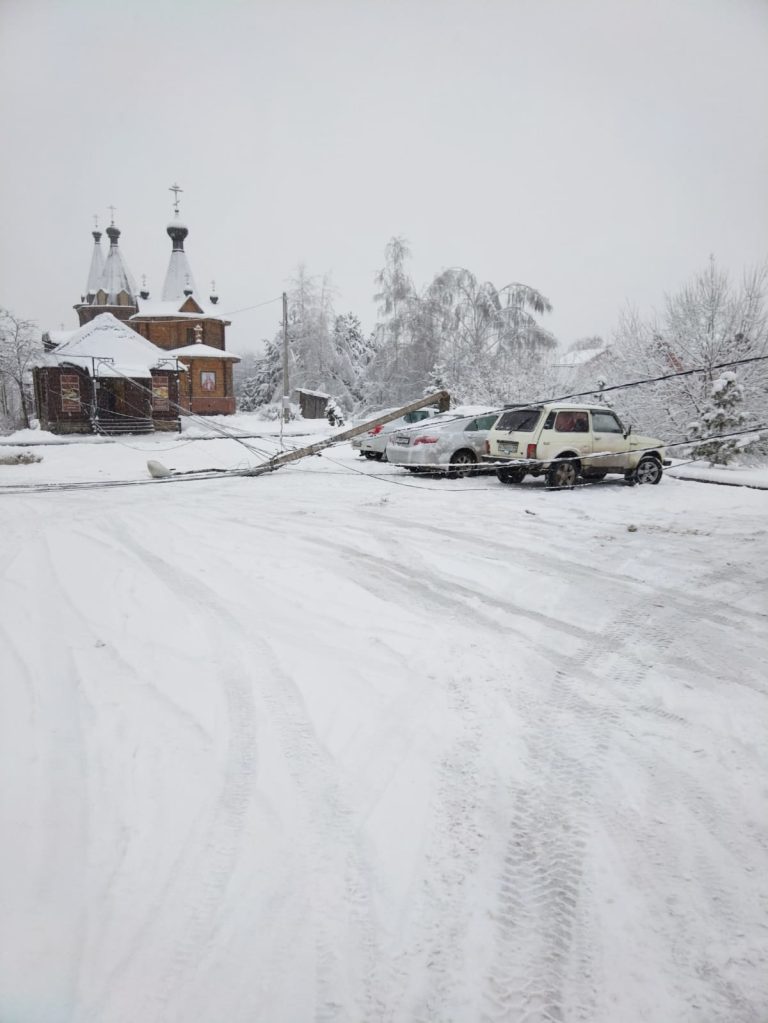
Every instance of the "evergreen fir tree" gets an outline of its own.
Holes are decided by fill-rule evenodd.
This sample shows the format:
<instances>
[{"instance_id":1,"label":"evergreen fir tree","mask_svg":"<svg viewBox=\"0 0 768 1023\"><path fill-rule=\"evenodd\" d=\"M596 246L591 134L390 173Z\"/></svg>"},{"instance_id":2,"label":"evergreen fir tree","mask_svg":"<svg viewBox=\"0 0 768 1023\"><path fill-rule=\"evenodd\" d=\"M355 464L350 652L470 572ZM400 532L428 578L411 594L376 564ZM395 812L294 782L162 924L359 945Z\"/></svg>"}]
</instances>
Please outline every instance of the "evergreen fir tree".
<instances>
[{"instance_id":1,"label":"evergreen fir tree","mask_svg":"<svg viewBox=\"0 0 768 1023\"><path fill-rule=\"evenodd\" d=\"M282 379L282 355L280 347L274 342L267 340L265 344L265 355L256 363L256 372L243 383L241 395L238 400L238 410L244 412L251 412L273 401L279 389Z\"/></svg>"},{"instance_id":2,"label":"evergreen fir tree","mask_svg":"<svg viewBox=\"0 0 768 1023\"><path fill-rule=\"evenodd\" d=\"M743 426L746 417L741 410L744 397L744 391L734 372L727 372L713 382L711 398L699 420L689 425L689 439L698 441L692 452L693 457L699 459L708 459L711 465L728 463L742 446L741 438L721 436L737 431Z\"/></svg>"}]
</instances>

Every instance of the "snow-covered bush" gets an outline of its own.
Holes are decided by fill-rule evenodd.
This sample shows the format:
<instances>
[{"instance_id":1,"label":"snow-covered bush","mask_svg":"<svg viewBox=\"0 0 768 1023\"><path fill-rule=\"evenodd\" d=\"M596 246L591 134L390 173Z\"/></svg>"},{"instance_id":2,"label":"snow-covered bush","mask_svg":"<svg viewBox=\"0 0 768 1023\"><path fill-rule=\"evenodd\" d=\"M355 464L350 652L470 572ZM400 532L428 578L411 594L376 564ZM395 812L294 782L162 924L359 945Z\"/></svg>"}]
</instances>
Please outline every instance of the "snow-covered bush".
<instances>
[{"instance_id":1,"label":"snow-covered bush","mask_svg":"<svg viewBox=\"0 0 768 1023\"><path fill-rule=\"evenodd\" d=\"M259 418L268 421L278 421L282 416L283 408L281 403L271 403L266 405L263 405L255 410ZM303 418L299 404L291 403L289 407L289 421L297 420Z\"/></svg>"},{"instance_id":2,"label":"snow-covered bush","mask_svg":"<svg viewBox=\"0 0 768 1023\"><path fill-rule=\"evenodd\" d=\"M326 407L326 416L331 426L344 426L345 420L343 411L336 400L332 396L327 400Z\"/></svg>"},{"instance_id":3,"label":"snow-covered bush","mask_svg":"<svg viewBox=\"0 0 768 1023\"><path fill-rule=\"evenodd\" d=\"M37 463L42 461L42 456L29 451L22 451L11 449L7 451L0 451L0 465L23 465Z\"/></svg>"}]
</instances>

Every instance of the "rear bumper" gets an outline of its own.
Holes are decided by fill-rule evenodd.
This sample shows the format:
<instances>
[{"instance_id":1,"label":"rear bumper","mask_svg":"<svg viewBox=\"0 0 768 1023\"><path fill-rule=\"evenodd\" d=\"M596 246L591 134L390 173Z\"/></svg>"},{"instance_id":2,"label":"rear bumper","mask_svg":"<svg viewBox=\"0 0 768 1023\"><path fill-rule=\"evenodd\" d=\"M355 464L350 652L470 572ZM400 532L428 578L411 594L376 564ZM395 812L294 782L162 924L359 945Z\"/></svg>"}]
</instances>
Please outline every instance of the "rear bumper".
<instances>
[{"instance_id":1,"label":"rear bumper","mask_svg":"<svg viewBox=\"0 0 768 1023\"><path fill-rule=\"evenodd\" d=\"M390 463L412 466L433 466L440 463L440 454L434 449L437 445L402 446L389 444L386 449L387 458Z\"/></svg>"},{"instance_id":2,"label":"rear bumper","mask_svg":"<svg viewBox=\"0 0 768 1023\"><path fill-rule=\"evenodd\" d=\"M546 464L542 462L523 458L519 456L505 456L481 455L482 462L503 465L511 465L526 469L528 473L538 472L545 468Z\"/></svg>"}]
</instances>

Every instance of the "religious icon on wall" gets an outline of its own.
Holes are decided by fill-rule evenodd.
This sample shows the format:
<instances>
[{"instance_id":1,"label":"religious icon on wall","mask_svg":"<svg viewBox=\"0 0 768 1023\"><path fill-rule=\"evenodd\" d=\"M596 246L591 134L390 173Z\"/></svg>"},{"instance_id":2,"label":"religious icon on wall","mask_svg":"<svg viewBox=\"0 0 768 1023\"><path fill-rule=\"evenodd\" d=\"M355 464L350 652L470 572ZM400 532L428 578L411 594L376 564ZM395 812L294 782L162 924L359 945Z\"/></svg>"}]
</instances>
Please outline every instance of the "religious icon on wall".
<instances>
[{"instance_id":1,"label":"religious icon on wall","mask_svg":"<svg viewBox=\"0 0 768 1023\"><path fill-rule=\"evenodd\" d=\"M61 407L63 412L79 412L81 407L79 378L75 375L61 375L60 379L61 393Z\"/></svg>"},{"instance_id":2,"label":"religious icon on wall","mask_svg":"<svg viewBox=\"0 0 768 1023\"><path fill-rule=\"evenodd\" d=\"M211 392L215 390L216 384L216 376L215 372L209 371L201 371L201 386L204 391Z\"/></svg>"},{"instance_id":3,"label":"religious icon on wall","mask_svg":"<svg viewBox=\"0 0 768 1023\"><path fill-rule=\"evenodd\" d=\"M170 406L169 399L169 381L167 376L158 376L152 378L152 388L153 410L164 411L168 411Z\"/></svg>"}]
</instances>

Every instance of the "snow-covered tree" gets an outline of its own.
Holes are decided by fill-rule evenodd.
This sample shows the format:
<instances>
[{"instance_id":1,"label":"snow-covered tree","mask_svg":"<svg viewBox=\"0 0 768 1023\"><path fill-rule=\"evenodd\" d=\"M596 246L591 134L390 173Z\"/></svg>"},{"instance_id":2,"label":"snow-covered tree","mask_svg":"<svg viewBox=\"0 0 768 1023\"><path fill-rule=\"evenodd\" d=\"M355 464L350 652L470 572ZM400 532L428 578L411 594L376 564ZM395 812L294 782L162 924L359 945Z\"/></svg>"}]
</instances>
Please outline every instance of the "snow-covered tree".
<instances>
[{"instance_id":1,"label":"snow-covered tree","mask_svg":"<svg viewBox=\"0 0 768 1023\"><path fill-rule=\"evenodd\" d=\"M243 382L237 401L238 411L251 412L274 401L277 394L281 392L282 384L282 343L278 344L267 339L264 343L265 349L263 357L256 361L253 373Z\"/></svg>"},{"instance_id":2,"label":"snow-covered tree","mask_svg":"<svg viewBox=\"0 0 768 1023\"><path fill-rule=\"evenodd\" d=\"M32 321L19 318L8 310L0 309L0 412L5 420L13 425L18 419L28 429L30 425L30 418L34 405L31 370L35 358L43 352L38 330Z\"/></svg>"},{"instance_id":3,"label":"snow-covered tree","mask_svg":"<svg viewBox=\"0 0 768 1023\"><path fill-rule=\"evenodd\" d=\"M366 371L375 354L376 348L372 337L364 335L361 323L357 316L350 312L336 317L331 341L334 356L333 375L333 384L328 389L350 407L357 405L364 399L364 388Z\"/></svg>"},{"instance_id":4,"label":"snow-covered tree","mask_svg":"<svg viewBox=\"0 0 768 1023\"><path fill-rule=\"evenodd\" d=\"M368 372L367 390L369 394L379 392L387 395L386 400L390 402L404 401L412 394L415 383L410 346L411 339L410 326L416 292L406 267L410 252L406 239L394 236L385 247L385 265L375 276L376 291L374 297L378 304L379 318L376 328L376 353Z\"/></svg>"},{"instance_id":5,"label":"snow-covered tree","mask_svg":"<svg viewBox=\"0 0 768 1023\"><path fill-rule=\"evenodd\" d=\"M747 272L739 285L734 285L725 272L718 269L713 258L709 264L678 292L667 297L661 313L646 319L630 308L622 314L611 349L615 377L607 383L666 375L701 367L704 372L614 393L615 405L631 420L642 424L644 429L669 438L685 436L688 423L700 420L708 409L714 383L724 372L716 366L734 360L768 355L768 266ZM764 412L768 396L768 362L761 361L738 368L744 395L743 410L747 423L756 422Z\"/></svg>"},{"instance_id":6,"label":"snow-covered tree","mask_svg":"<svg viewBox=\"0 0 768 1023\"><path fill-rule=\"evenodd\" d=\"M713 382L710 401L705 406L699 419L689 424L688 432L689 438L697 442L691 453L694 458L709 460L710 465L721 464L728 464L739 450L744 447L742 438L726 436L741 430L746 418L742 410L744 398L744 389L738 382L736 373L728 371L724 373Z\"/></svg>"},{"instance_id":7,"label":"snow-covered tree","mask_svg":"<svg viewBox=\"0 0 768 1023\"><path fill-rule=\"evenodd\" d=\"M422 292L417 291L405 267L409 251L404 238L393 238L386 249L386 266L376 277L380 319L375 333L380 346L366 376L367 392L384 405L406 400L429 388L438 374L457 401L505 401L511 390L519 394L522 379L535 391L545 382L548 353L556 347L554 337L540 325L536 317L551 310L550 302L537 290L517 282L499 289L490 282L481 282L468 269L454 268L440 272ZM543 378L534 384L537 374Z\"/></svg>"}]
</instances>

